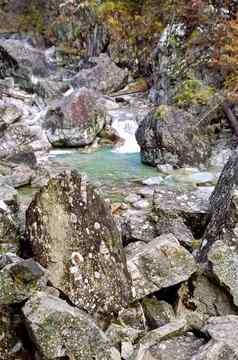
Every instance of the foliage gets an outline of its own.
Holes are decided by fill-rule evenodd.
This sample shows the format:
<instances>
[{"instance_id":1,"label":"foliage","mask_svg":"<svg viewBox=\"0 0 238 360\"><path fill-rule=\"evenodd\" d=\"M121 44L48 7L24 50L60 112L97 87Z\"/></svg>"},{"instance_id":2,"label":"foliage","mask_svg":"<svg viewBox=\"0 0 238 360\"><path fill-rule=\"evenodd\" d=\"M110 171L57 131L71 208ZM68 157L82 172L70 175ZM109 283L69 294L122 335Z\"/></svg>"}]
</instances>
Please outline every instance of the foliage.
<instances>
[{"instance_id":1,"label":"foliage","mask_svg":"<svg viewBox=\"0 0 238 360\"><path fill-rule=\"evenodd\" d=\"M179 105L184 105L192 103L206 104L209 98L213 95L215 89L211 86L207 86L205 87L202 83L202 82L196 79L187 79L180 84L177 90L177 94L178 94L175 98L176 103Z\"/></svg>"},{"instance_id":2,"label":"foliage","mask_svg":"<svg viewBox=\"0 0 238 360\"><path fill-rule=\"evenodd\" d=\"M221 38L218 44L219 45L218 50L219 50L213 60L213 63L219 66L225 76L225 88L226 94L230 99L238 100L238 20L237 18L223 23L221 29Z\"/></svg>"},{"instance_id":3,"label":"foliage","mask_svg":"<svg viewBox=\"0 0 238 360\"><path fill-rule=\"evenodd\" d=\"M25 32L30 31L34 31L40 33L44 33L45 29L45 24L41 9L38 8L33 4L30 5L26 13L20 16L19 21L19 26L20 30Z\"/></svg>"}]
</instances>

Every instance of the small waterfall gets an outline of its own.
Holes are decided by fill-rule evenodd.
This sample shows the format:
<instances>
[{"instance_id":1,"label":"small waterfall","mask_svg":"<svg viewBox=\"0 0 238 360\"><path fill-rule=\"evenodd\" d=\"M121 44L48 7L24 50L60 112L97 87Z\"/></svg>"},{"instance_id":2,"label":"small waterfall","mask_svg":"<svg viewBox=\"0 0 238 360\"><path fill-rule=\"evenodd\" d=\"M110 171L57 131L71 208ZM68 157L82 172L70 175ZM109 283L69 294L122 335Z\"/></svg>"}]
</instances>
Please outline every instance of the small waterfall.
<instances>
[{"instance_id":1,"label":"small waterfall","mask_svg":"<svg viewBox=\"0 0 238 360\"><path fill-rule=\"evenodd\" d=\"M112 126L118 133L121 138L124 139L124 144L113 149L113 152L120 153L136 153L140 151L140 149L139 145L138 145L135 137L135 133L138 127L135 114L128 112L124 110L113 110L112 112L111 110L112 120Z\"/></svg>"}]
</instances>

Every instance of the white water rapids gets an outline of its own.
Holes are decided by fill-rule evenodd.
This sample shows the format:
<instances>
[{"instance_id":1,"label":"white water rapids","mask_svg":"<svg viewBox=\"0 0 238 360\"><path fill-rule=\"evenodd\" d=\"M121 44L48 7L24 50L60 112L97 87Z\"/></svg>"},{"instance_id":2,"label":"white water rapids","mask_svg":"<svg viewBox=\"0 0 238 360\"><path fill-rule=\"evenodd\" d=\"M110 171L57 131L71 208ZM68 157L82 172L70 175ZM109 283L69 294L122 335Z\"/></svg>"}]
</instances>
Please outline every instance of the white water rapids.
<instances>
[{"instance_id":1,"label":"white water rapids","mask_svg":"<svg viewBox=\"0 0 238 360\"><path fill-rule=\"evenodd\" d=\"M112 117L112 126L118 133L118 134L124 141L123 145L114 148L112 151L118 153L138 153L140 150L139 144L138 146L135 136L135 133L138 127L135 114L131 112L127 111L123 109L118 109L120 110L114 110L110 112Z\"/></svg>"}]
</instances>

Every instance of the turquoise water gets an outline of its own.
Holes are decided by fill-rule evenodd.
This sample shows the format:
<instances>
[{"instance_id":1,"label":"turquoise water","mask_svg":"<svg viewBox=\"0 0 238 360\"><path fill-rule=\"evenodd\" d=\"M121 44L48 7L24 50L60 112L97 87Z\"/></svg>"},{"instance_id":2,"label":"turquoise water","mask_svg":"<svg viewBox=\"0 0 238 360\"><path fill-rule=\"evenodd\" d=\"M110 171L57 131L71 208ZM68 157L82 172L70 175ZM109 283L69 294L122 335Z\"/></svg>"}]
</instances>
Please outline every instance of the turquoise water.
<instances>
[{"instance_id":1,"label":"turquoise water","mask_svg":"<svg viewBox=\"0 0 238 360\"><path fill-rule=\"evenodd\" d=\"M139 180L158 175L157 169L142 164L140 160L140 153L124 154L113 152L109 149L100 149L93 152L87 153L76 151L69 153L59 153L53 151L50 156L52 160L62 161L68 164L82 172L86 173L91 181L95 183L99 182L107 185L121 183L130 183Z\"/></svg>"}]
</instances>

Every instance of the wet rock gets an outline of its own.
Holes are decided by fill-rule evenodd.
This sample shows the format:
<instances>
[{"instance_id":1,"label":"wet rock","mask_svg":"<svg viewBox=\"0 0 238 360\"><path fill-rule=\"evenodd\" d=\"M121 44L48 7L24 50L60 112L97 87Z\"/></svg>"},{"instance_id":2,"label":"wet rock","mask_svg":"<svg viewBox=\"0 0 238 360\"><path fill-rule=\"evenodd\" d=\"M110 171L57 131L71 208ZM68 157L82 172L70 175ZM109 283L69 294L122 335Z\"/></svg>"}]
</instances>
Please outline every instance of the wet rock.
<instances>
[{"instance_id":1,"label":"wet rock","mask_svg":"<svg viewBox=\"0 0 238 360\"><path fill-rule=\"evenodd\" d=\"M162 173L162 174L166 174L166 175L171 173L172 171L173 173L174 167L169 164L158 164L157 167L158 171Z\"/></svg>"},{"instance_id":2,"label":"wet rock","mask_svg":"<svg viewBox=\"0 0 238 360\"><path fill-rule=\"evenodd\" d=\"M49 181L47 186L43 187L36 195L29 208L26 215L28 237L34 256L41 264L49 270L51 283L66 294L73 303L91 313L98 312L109 313L113 311L118 311L123 307L127 306L130 296L130 279L126 266L120 235L112 217L109 207L103 200L98 191L88 184L86 180L76 172L72 171L57 176Z\"/></svg>"},{"instance_id":3,"label":"wet rock","mask_svg":"<svg viewBox=\"0 0 238 360\"><path fill-rule=\"evenodd\" d=\"M155 176L157 177L152 177L144 180L141 182L145 185L150 186L160 185L163 181L163 178L160 176Z\"/></svg>"},{"instance_id":4,"label":"wet rock","mask_svg":"<svg viewBox=\"0 0 238 360\"><path fill-rule=\"evenodd\" d=\"M142 359L155 360L191 360L195 354L199 351L200 347L204 344L205 341L196 337L196 336L191 333L187 333L187 334L162 341L148 349L141 350L135 359L136 360Z\"/></svg>"},{"instance_id":5,"label":"wet rock","mask_svg":"<svg viewBox=\"0 0 238 360\"><path fill-rule=\"evenodd\" d=\"M155 329L164 325L174 320L175 320L175 314L172 306L164 301L160 301L158 300L154 297L150 298L147 298L143 299L142 303L144 311L145 311L145 315L147 322L148 325L150 329Z\"/></svg>"},{"instance_id":6,"label":"wet rock","mask_svg":"<svg viewBox=\"0 0 238 360\"><path fill-rule=\"evenodd\" d=\"M95 358L102 360L105 359L120 360L120 356L116 349L112 347L109 341L102 331L98 328L91 317L83 311L69 305L65 302L53 296L48 296L44 293L38 292L35 296L30 299L24 306L22 310L25 318L25 322L30 335L40 354L46 359L56 359L60 357L72 357L77 360L83 359L88 360Z\"/></svg>"},{"instance_id":7,"label":"wet rock","mask_svg":"<svg viewBox=\"0 0 238 360\"><path fill-rule=\"evenodd\" d=\"M191 230L195 238L200 238L203 234L207 224L209 216L209 193L203 192L199 190L191 190L184 191L177 189L161 189L157 188L154 193L154 212L156 216L156 221L158 224L157 228L160 229L160 221L161 223L161 228L165 228L164 224L171 228L173 234L173 226L177 221L176 231L182 235L181 242L191 242ZM186 228L180 224L185 224L190 229L185 232L187 240L183 239L184 235L180 232L179 227Z\"/></svg>"},{"instance_id":8,"label":"wet rock","mask_svg":"<svg viewBox=\"0 0 238 360\"><path fill-rule=\"evenodd\" d=\"M104 108L100 103L100 95L93 90L85 88L78 89L79 90L64 98L61 102L51 106L46 114L43 126L46 131L48 139L52 145L57 146L72 147L90 145L103 128L108 119Z\"/></svg>"},{"instance_id":9,"label":"wet rock","mask_svg":"<svg viewBox=\"0 0 238 360\"><path fill-rule=\"evenodd\" d=\"M44 268L37 263L32 259L28 259L11 263L5 266L0 272L0 304L6 305L20 303L27 299L38 290L44 288L46 284L48 278L48 274Z\"/></svg>"},{"instance_id":10,"label":"wet rock","mask_svg":"<svg viewBox=\"0 0 238 360\"><path fill-rule=\"evenodd\" d=\"M128 70L120 68L113 62L107 54L100 54L100 56L91 58L88 60L92 63L92 67L88 69L83 69L74 77L73 82L74 87L85 87L100 91L104 93L109 93L117 90L121 88L126 81L128 77Z\"/></svg>"},{"instance_id":11,"label":"wet rock","mask_svg":"<svg viewBox=\"0 0 238 360\"><path fill-rule=\"evenodd\" d=\"M147 295L166 287L172 286L188 279L196 270L196 265L193 257L187 250L180 246L178 240L171 234L166 234L156 238L147 244L139 242L129 244L126 248L128 269L132 279L132 290L134 299L141 299Z\"/></svg>"}]
</instances>

